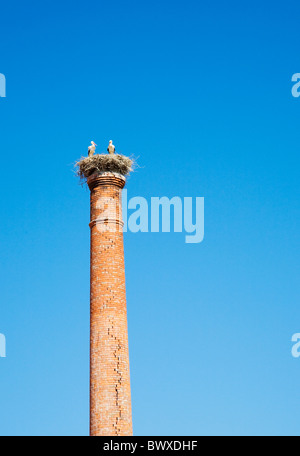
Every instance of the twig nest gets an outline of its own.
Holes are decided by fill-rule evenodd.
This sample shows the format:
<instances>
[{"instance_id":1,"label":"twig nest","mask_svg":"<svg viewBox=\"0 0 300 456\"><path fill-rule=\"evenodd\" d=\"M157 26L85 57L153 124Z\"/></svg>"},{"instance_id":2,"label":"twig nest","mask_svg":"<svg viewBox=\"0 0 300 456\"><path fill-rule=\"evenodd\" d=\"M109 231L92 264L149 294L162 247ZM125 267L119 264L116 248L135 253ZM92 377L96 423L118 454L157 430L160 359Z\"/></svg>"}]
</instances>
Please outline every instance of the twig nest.
<instances>
[{"instance_id":1,"label":"twig nest","mask_svg":"<svg viewBox=\"0 0 300 456\"><path fill-rule=\"evenodd\" d=\"M81 179L85 180L95 172L111 172L120 174L124 176L128 176L133 169L134 160L130 158L123 155L115 154L97 154L90 157L84 157L77 161L75 165L77 168L77 174Z\"/></svg>"}]
</instances>

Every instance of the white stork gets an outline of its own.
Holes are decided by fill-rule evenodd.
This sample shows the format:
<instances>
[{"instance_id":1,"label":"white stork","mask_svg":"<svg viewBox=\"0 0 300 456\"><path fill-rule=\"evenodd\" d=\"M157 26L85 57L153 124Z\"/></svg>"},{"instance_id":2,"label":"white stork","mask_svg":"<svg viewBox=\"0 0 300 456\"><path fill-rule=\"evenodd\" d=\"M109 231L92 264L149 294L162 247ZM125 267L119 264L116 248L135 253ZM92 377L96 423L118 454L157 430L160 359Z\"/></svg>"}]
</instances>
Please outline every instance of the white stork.
<instances>
[{"instance_id":1,"label":"white stork","mask_svg":"<svg viewBox=\"0 0 300 456\"><path fill-rule=\"evenodd\" d=\"M107 150L109 153L110 154L114 154L115 152L115 147L112 142L112 140L110 140L109 143Z\"/></svg>"},{"instance_id":2,"label":"white stork","mask_svg":"<svg viewBox=\"0 0 300 456\"><path fill-rule=\"evenodd\" d=\"M93 141L91 141L91 146L88 147L88 156L91 157L94 155L96 148L97 144Z\"/></svg>"}]
</instances>

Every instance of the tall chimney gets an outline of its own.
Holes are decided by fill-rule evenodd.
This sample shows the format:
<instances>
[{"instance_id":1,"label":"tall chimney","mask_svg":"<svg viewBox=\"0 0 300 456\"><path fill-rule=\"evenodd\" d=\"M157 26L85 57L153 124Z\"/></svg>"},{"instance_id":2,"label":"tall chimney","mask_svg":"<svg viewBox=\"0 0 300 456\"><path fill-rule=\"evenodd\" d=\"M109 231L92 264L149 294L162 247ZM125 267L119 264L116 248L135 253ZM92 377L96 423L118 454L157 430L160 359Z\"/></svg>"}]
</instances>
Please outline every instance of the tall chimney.
<instances>
[{"instance_id":1,"label":"tall chimney","mask_svg":"<svg viewBox=\"0 0 300 456\"><path fill-rule=\"evenodd\" d=\"M90 268L90 412L90 436L132 436L131 394L130 383L127 319L124 258L122 210L121 198L126 179L122 174L111 172L102 172L96 171L86 179L90 190L91 261Z\"/></svg>"}]
</instances>

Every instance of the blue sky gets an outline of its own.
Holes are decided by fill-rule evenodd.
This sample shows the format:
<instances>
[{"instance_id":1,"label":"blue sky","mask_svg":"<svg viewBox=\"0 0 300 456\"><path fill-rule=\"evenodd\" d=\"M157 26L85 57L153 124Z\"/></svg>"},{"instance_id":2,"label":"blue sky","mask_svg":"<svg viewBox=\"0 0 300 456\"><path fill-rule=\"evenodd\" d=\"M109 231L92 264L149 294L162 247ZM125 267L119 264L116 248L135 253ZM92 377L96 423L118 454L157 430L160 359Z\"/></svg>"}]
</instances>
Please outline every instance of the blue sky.
<instances>
[{"instance_id":1,"label":"blue sky","mask_svg":"<svg viewBox=\"0 0 300 456\"><path fill-rule=\"evenodd\" d=\"M1 291L0 330L7 339L7 358L0 358L0 435L88 435L89 352L89 192L75 178L72 165L85 152L92 138L103 151L112 138L120 153L137 156L140 167L128 180L128 197L177 196L205 197L205 240L199 244L186 244L182 233L125 233L126 274L134 431L135 435L299 435L300 405L300 360L291 357L291 336L300 330L299 281L299 188L300 99L291 97L292 75L300 71L299 2L267 1L113 1L11 1L1 5L0 32L1 46L0 71L7 79L7 98L0 98L1 199L0 204Z\"/></svg>"}]
</instances>

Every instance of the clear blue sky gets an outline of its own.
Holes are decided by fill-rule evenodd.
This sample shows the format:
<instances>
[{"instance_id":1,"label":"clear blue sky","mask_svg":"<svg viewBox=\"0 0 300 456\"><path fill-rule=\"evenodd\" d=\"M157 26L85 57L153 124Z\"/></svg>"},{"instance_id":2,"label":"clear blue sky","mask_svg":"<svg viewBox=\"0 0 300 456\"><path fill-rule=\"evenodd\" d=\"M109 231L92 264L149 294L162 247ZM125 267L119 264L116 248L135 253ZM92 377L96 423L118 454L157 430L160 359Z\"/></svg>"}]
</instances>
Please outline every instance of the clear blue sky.
<instances>
[{"instance_id":1,"label":"clear blue sky","mask_svg":"<svg viewBox=\"0 0 300 456\"><path fill-rule=\"evenodd\" d=\"M7 338L7 358L0 358L0 434L5 435L88 435L89 349L89 191L80 187L72 171L72 163L84 153L93 138L103 151L111 137L121 153L138 156L141 168L128 180L128 196L205 196L205 238L202 244L184 244L184 234L125 234L126 271L134 430L135 435L164 435L299 434L300 410L300 359L291 358L291 335L300 331L299 280L299 180L300 100L291 96L291 76L300 70L299 1L127 1L45 1L9 1L1 4L0 33L1 45L0 72L7 77L7 98L0 98L1 201L1 280L0 332Z\"/></svg>"}]
</instances>

